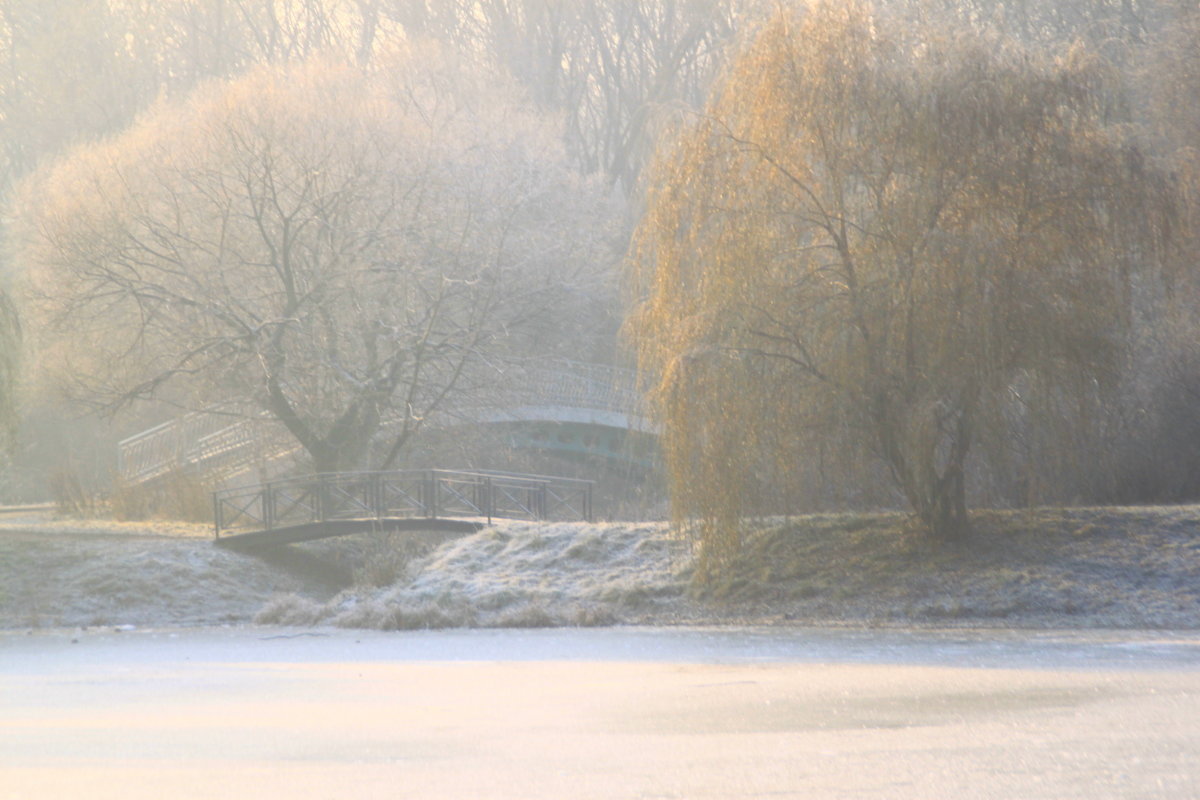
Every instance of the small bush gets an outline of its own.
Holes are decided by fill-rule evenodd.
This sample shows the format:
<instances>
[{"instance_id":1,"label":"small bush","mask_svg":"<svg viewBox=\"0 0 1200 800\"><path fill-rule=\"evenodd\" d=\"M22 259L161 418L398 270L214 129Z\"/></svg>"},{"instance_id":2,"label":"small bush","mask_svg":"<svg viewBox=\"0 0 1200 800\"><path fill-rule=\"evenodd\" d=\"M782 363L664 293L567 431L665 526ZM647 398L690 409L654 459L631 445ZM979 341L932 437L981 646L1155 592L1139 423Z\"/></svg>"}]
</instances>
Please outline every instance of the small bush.
<instances>
[{"instance_id":1,"label":"small bush","mask_svg":"<svg viewBox=\"0 0 1200 800\"><path fill-rule=\"evenodd\" d=\"M359 562L354 572L354 581L357 586L380 588L395 585L407 576L409 564L416 558L430 550L429 545L413 536L386 531L375 531L363 538L358 555Z\"/></svg>"},{"instance_id":2,"label":"small bush","mask_svg":"<svg viewBox=\"0 0 1200 800\"><path fill-rule=\"evenodd\" d=\"M118 483L114 488L111 497L111 509L113 517L120 520L141 520L156 518L192 522L210 522L212 518L212 486L210 482L195 473L184 470L174 470L153 480L135 484Z\"/></svg>"},{"instance_id":3,"label":"small bush","mask_svg":"<svg viewBox=\"0 0 1200 800\"><path fill-rule=\"evenodd\" d=\"M254 622L261 625L306 626L318 624L324 616L323 607L319 604L295 594L274 596L255 617Z\"/></svg>"},{"instance_id":4,"label":"small bush","mask_svg":"<svg viewBox=\"0 0 1200 800\"><path fill-rule=\"evenodd\" d=\"M101 493L85 485L77 469L70 466L61 466L51 472L48 480L50 493L59 514L64 516L87 519L97 517L106 510Z\"/></svg>"},{"instance_id":5,"label":"small bush","mask_svg":"<svg viewBox=\"0 0 1200 800\"><path fill-rule=\"evenodd\" d=\"M563 621L558 619L542 606L531 602L507 609L497 615L492 623L492 627L507 628L546 628L562 626Z\"/></svg>"}]
</instances>

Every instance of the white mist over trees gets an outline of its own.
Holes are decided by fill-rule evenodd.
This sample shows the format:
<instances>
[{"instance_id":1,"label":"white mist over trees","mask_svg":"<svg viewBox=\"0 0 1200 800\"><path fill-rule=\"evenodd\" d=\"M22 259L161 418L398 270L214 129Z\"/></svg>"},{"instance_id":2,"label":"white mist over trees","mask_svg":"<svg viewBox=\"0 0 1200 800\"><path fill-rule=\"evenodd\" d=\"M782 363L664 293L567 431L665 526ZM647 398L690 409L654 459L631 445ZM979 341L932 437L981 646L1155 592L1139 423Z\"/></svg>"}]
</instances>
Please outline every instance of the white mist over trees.
<instances>
[{"instance_id":1,"label":"white mist over trees","mask_svg":"<svg viewBox=\"0 0 1200 800\"><path fill-rule=\"evenodd\" d=\"M369 66L401 44L435 39L464 59L511 76L539 109L561 115L566 148L583 173L600 172L632 193L641 165L652 148L657 119L665 107L700 104L733 36L743 0L364 0L0 0L0 37L6 62L0 72L0 91L10 180L26 172L42 155L56 153L74 140L117 131L160 96L181 98L205 80L233 78L259 65L297 63L316 56Z\"/></svg>"},{"instance_id":2,"label":"white mist over trees","mask_svg":"<svg viewBox=\"0 0 1200 800\"><path fill-rule=\"evenodd\" d=\"M163 396L195 409L215 407L251 417L263 411L284 425L322 472L362 466L370 442L388 425L383 468L446 398L464 390L489 361L528 350L528 338L570 320L573 293L602 288L604 270L612 261L602 189L572 171L554 126L538 113L518 107L501 79L464 72L433 49L417 49L368 71L318 60L257 70L235 81L207 85L182 104L164 103L141 117L125 134L76 151L27 184L17 203L17 257L31 267L43 353L58 382L88 402L112 406Z\"/></svg>"},{"instance_id":3,"label":"white mist over trees","mask_svg":"<svg viewBox=\"0 0 1200 800\"><path fill-rule=\"evenodd\" d=\"M268 409L325 465L359 462L370 437L382 462L418 428L440 396L476 390L480 377L466 365L513 353L611 357L620 314L611 274L637 221L634 339L668 416L668 451L693 471L675 480L680 517L714 519L754 513L912 505L933 527L961 529L967 505L1172 500L1200 498L1200 367L1191 216L1187 202L1171 211L1161 189L1189 201L1196 191L1198 13L1184 0L898 0L813 6L870 16L868 34L813 28L805 3L754 0L0 0L0 190L11 207L3 233L9 274L35 277L43 298L21 312L36 374L53 373L95 407L152 395L151 420L217 402L238 415ZM4 368L11 377L19 328L10 314L2 326ZM794 379L801 366L837 376L837 392ZM827 60L807 73L786 71L817 52ZM719 413L701 408L697 393L725 399ZM50 408L53 395L39 384L33 410ZM429 313L438 320L427 343L418 330ZM123 434L145 426L127 414L118 418ZM43 433L64 428L53 419L29 426ZM398 87L424 86L418 105Z\"/></svg>"},{"instance_id":4,"label":"white mist over trees","mask_svg":"<svg viewBox=\"0 0 1200 800\"><path fill-rule=\"evenodd\" d=\"M650 155L663 113L678 106L700 106L720 67L728 44L733 40L739 9L752 4L731 0L571 0L567 3L538 0L398 0L383 4L405 29L452 43L459 51L470 53L516 77L540 108L558 111L566 118L566 144L584 172L600 172L629 192L637 188L641 167Z\"/></svg>"},{"instance_id":5,"label":"white mist over trees","mask_svg":"<svg viewBox=\"0 0 1200 800\"><path fill-rule=\"evenodd\" d=\"M296 68L311 60L355 66L369 72L390 69L390 53L434 40L471 72L496 76L514 100L545 116L575 170L610 186L617 204L602 211L609 219L586 222L582 233L617 222L609 253L594 266L611 269L623 247L623 198L636 190L638 171L651 148L661 107L700 102L717 67L734 23L733 0L643 0L553 3L538 0L474 3L373 0L0 0L0 192L11 202L14 182L81 146L121 132L158 101L185 102L194 91L213 93L211 82L236 81L249 72L267 67ZM566 319L559 330L539 338L539 347L581 358L612 357L620 311L612 279L603 285L579 285L559 308ZM33 417L68 413L39 385L29 409ZM563 219L547 219L547 236L569 224L576 203L565 204ZM5 250L12 274L25 271L10 241ZM28 430L53 433L62 426L33 418ZM29 458L56 461L63 442ZM117 429L133 433L139 423L125 414ZM169 411L141 405L157 420ZM191 400L174 396L168 399L190 406ZM44 353L39 362L58 358Z\"/></svg>"}]
</instances>

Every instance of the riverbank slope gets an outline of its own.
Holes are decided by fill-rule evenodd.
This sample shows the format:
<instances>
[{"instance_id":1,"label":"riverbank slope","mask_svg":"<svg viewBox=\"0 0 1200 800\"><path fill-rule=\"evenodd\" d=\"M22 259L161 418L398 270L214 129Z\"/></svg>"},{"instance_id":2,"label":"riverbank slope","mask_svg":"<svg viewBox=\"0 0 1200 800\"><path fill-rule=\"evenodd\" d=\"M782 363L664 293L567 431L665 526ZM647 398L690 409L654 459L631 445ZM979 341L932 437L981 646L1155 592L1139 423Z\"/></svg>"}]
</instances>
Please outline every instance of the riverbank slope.
<instances>
[{"instance_id":1,"label":"riverbank slope","mask_svg":"<svg viewBox=\"0 0 1200 800\"><path fill-rule=\"evenodd\" d=\"M392 629L450 627L721 623L1020 627L1200 628L1200 506L1147 508L1045 509L1017 512L980 512L971 536L953 545L935 545L911 529L904 514L820 515L767 522L747 537L745 551L722 578L699 589L692 584L692 544L660 523L506 524L457 539L438 534L368 534L286 547L264 555L239 554L213 547L206 526L150 522L52 521L16 516L0 520L0 628L149 627L252 623Z\"/></svg>"}]
</instances>

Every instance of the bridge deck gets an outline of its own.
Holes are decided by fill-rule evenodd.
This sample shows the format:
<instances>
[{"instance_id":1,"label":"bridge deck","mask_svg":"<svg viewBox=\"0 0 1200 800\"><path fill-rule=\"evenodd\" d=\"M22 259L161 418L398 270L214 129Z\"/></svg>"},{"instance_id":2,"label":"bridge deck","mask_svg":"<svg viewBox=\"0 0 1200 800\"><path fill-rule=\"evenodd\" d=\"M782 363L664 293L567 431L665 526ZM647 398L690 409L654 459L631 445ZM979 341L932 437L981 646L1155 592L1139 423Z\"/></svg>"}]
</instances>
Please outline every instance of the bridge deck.
<instances>
[{"instance_id":1,"label":"bridge deck","mask_svg":"<svg viewBox=\"0 0 1200 800\"><path fill-rule=\"evenodd\" d=\"M592 482L574 479L501 473L439 470L405 470L388 472L326 473L213 493L215 534L219 545L243 548L265 547L378 530L478 530L496 518L532 520L592 520Z\"/></svg>"}]
</instances>

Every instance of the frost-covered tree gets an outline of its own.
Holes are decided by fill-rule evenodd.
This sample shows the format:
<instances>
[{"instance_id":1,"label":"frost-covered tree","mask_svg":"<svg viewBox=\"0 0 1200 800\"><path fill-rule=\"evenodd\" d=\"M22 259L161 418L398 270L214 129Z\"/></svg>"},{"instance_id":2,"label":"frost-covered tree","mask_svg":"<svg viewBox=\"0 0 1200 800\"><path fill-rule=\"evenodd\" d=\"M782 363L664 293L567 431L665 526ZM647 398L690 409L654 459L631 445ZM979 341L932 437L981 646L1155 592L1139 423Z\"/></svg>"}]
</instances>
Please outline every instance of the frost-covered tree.
<instances>
[{"instance_id":1,"label":"frost-covered tree","mask_svg":"<svg viewBox=\"0 0 1200 800\"><path fill-rule=\"evenodd\" d=\"M631 325L644 368L657 382L676 516L702 521L709 553L716 558L736 548L739 516L756 511L752 487L766 474L785 475L831 437L866 450L882 462L922 523L938 538L956 537L968 528L966 470L972 447L1013 420L1013 411L1039 392L1066 394L1108 377L1129 315L1130 275L1152 266L1166 230L1168 203L1148 159L1112 127L1104 65L1081 49L1051 59L1004 39L953 26L902 24L863 2L823 2L800 14L781 9L739 56L705 112L686 125L660 158L632 256L638 303Z\"/></svg>"},{"instance_id":2,"label":"frost-covered tree","mask_svg":"<svg viewBox=\"0 0 1200 800\"><path fill-rule=\"evenodd\" d=\"M233 82L208 85L185 102L160 104L123 135L76 150L24 183L14 206L17 266L30 275L44 367L81 398L109 408L156 396L193 408L220 406L230 413L270 416L287 428L321 471L363 466L372 439L387 431L384 466L424 421L490 359L515 350L554 312L570 308L571 291L591 283L608 263L602 239L606 218L595 188L570 170L554 124L522 107L498 78L462 72L434 50L419 50L372 71L321 61L257 70Z\"/></svg>"},{"instance_id":3,"label":"frost-covered tree","mask_svg":"<svg viewBox=\"0 0 1200 800\"><path fill-rule=\"evenodd\" d=\"M742 0L573 0L564 3L541 0L381 0L386 15L412 34L436 38L514 76L541 108L561 113L567 121L566 139L570 152L585 171L599 171L630 192L636 187L640 171L652 150L660 116L675 105L699 106L721 65L736 24Z\"/></svg>"},{"instance_id":4,"label":"frost-covered tree","mask_svg":"<svg viewBox=\"0 0 1200 800\"><path fill-rule=\"evenodd\" d=\"M39 160L79 140L110 133L124 125L137 102L133 63L120 46L122 31L119 20L102 0L0 0L0 193L6 192L13 181L33 168Z\"/></svg>"}]
</instances>

